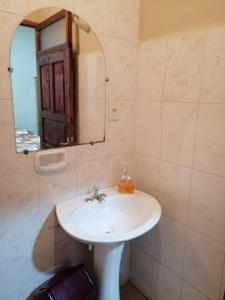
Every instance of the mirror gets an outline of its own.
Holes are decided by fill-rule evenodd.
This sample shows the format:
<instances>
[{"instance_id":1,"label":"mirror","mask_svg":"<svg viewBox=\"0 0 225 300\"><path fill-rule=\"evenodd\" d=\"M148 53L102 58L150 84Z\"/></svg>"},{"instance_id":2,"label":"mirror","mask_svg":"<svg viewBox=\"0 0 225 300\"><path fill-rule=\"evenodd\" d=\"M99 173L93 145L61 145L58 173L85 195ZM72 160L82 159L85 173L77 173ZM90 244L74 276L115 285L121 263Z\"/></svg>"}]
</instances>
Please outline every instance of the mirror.
<instances>
[{"instance_id":1,"label":"mirror","mask_svg":"<svg viewBox=\"0 0 225 300\"><path fill-rule=\"evenodd\" d=\"M12 39L10 63L9 71L11 72L15 128L16 147L18 152L27 152L58 147L90 143L103 142L105 138L106 75L104 54L100 43L96 35L88 24L78 16L68 11L54 8L45 8L36 11L27 16L17 28Z\"/></svg>"}]
</instances>

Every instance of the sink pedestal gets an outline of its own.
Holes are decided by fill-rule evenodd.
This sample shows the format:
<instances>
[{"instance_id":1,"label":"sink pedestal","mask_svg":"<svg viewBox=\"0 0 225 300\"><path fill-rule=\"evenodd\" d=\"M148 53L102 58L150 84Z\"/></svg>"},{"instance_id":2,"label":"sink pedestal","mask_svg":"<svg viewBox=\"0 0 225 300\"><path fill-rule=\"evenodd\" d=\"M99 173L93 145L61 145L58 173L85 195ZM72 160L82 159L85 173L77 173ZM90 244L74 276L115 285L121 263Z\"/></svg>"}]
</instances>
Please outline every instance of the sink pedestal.
<instances>
[{"instance_id":1,"label":"sink pedestal","mask_svg":"<svg viewBox=\"0 0 225 300\"><path fill-rule=\"evenodd\" d=\"M86 202L86 196L81 196L67 200L57 204L56 209L57 216L59 223L66 232L76 239L90 245L94 245L94 263L96 275L96 279L99 289L99 296L98 300L120 300L119 284L120 266L122 254L125 242L136 238L144 234L153 228L159 221L161 214L161 208L158 202L151 196L137 190L132 194L120 194L117 187L102 190L107 196L105 201L99 204L98 201Z\"/></svg>"},{"instance_id":2,"label":"sink pedestal","mask_svg":"<svg viewBox=\"0 0 225 300\"><path fill-rule=\"evenodd\" d=\"M120 300L119 282L120 266L123 249L125 243L115 243L113 244L96 244L94 248L94 262L95 272L97 280L99 292L99 300Z\"/></svg>"}]
</instances>

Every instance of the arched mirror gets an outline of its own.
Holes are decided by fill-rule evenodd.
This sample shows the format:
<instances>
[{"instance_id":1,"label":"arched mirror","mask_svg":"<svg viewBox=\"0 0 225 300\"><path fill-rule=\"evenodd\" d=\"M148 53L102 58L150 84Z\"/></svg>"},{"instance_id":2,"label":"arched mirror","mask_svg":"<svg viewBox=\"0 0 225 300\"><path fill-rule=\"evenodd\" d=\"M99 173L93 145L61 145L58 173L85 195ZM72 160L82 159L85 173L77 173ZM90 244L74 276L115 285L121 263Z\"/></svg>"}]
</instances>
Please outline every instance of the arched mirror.
<instances>
[{"instance_id":1,"label":"arched mirror","mask_svg":"<svg viewBox=\"0 0 225 300\"><path fill-rule=\"evenodd\" d=\"M68 11L54 8L44 8L29 14L17 28L13 37L11 48L10 66L9 71L11 72L16 142L17 152L26 152L65 146L99 142L104 141L105 137L106 75L104 54L100 43L92 28L80 17Z\"/></svg>"}]
</instances>

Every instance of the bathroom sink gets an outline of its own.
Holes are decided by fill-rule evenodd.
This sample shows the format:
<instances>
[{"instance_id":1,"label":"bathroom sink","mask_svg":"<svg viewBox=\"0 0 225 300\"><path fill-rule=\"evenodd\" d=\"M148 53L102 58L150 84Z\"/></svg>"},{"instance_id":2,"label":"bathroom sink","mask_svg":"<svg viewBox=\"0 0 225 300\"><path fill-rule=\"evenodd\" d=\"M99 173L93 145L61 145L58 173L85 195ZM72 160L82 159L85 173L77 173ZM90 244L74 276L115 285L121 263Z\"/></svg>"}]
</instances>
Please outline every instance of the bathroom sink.
<instances>
[{"instance_id":1,"label":"bathroom sink","mask_svg":"<svg viewBox=\"0 0 225 300\"><path fill-rule=\"evenodd\" d=\"M157 201L151 196L139 191L135 191L135 193L130 195L117 193L116 188L105 189L104 192L107 196L105 202L99 203L95 200L92 202L84 202L85 196L75 198L62 202L56 206L58 220L63 229L70 235L83 242L91 244L100 243L112 243L128 241L141 235L150 230L159 220L161 213L161 208Z\"/></svg>"},{"instance_id":2,"label":"bathroom sink","mask_svg":"<svg viewBox=\"0 0 225 300\"><path fill-rule=\"evenodd\" d=\"M116 187L102 190L101 192L106 194L105 200L100 203L96 200L89 202L84 201L88 196L80 196L57 204L56 208L56 212L59 223L64 230L75 239L85 243L94 245L94 263L97 280L99 287L99 300L119 300L119 271L121 258L125 242L140 236L153 228L159 221L161 214L161 207L155 198L145 193L138 191L131 195L118 193Z\"/></svg>"}]
</instances>

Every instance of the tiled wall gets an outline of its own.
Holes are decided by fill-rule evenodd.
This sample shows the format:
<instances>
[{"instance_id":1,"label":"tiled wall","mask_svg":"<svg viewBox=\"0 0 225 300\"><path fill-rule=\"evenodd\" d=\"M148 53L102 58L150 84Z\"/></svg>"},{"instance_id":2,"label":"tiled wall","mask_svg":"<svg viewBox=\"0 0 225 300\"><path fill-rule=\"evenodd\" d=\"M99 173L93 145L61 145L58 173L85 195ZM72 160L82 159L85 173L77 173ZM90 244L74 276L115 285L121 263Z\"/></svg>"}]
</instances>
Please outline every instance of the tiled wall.
<instances>
[{"instance_id":1,"label":"tiled wall","mask_svg":"<svg viewBox=\"0 0 225 300\"><path fill-rule=\"evenodd\" d=\"M103 55L102 50L99 45L99 49L95 50L95 48L92 52L82 53L77 56L78 80L79 101L78 105L79 109L78 119L79 137L78 136L79 143L87 143L91 141L89 140L99 141L103 140L104 136L105 120L105 110L106 106L105 99L105 95L106 91L105 86L105 60ZM95 39L94 42L98 45ZM88 40L88 34L87 37Z\"/></svg>"},{"instance_id":2,"label":"tiled wall","mask_svg":"<svg viewBox=\"0 0 225 300\"><path fill-rule=\"evenodd\" d=\"M153 300L222 300L225 286L225 164L225 26L221 25L166 37L141 43L139 49L139 59L135 140L135 157L136 167L135 174L138 187L143 190L157 197L162 205L163 213L160 224L152 231L134 242L131 251L131 279L147 296L151 295Z\"/></svg>"},{"instance_id":3,"label":"tiled wall","mask_svg":"<svg viewBox=\"0 0 225 300\"><path fill-rule=\"evenodd\" d=\"M23 300L30 291L36 287L54 272L55 267L82 261L84 252L82 246L63 233L57 224L53 210L55 204L78 194L85 193L91 185L108 186L118 182L121 160L132 160L134 128L134 122L136 91L136 69L138 25L138 0L35 0L0 0L0 42L1 46L0 59L0 218L0 300ZM117 98L120 102L120 114L119 121L107 122L106 127L106 143L98 144L94 146L82 146L70 148L69 153L70 163L68 169L53 174L39 175L34 172L33 153L27 156L15 154L15 150L12 109L12 100L10 76L8 72L10 44L13 33L16 27L25 15L34 10L45 6L55 6L72 10L84 18L93 28L97 33L103 45L107 61L107 72L110 79L107 89L107 100Z\"/></svg>"},{"instance_id":4,"label":"tiled wall","mask_svg":"<svg viewBox=\"0 0 225 300\"><path fill-rule=\"evenodd\" d=\"M225 88L224 82L225 72L225 26L219 26L142 43L139 48L139 66L138 79L136 75L138 24L138 0L16 0L0 1L0 146L0 300L22 300L33 289L51 275L58 266L81 262L86 253L81 245L71 239L58 227L53 210L55 204L78 194L84 193L92 185L109 186L117 183L120 175L120 165L122 161L133 162L134 129L135 131L135 178L139 188L157 197L163 207L163 217L156 229L133 243L131 257L131 279L143 292L157 300L221 300L225 282ZM34 155L25 156L15 154L10 76L8 72L10 44L13 32L23 17L34 9L48 6L55 6L72 10L84 17L97 33L103 45L107 61L107 73L110 79L107 89L107 100L116 99L120 100L120 114L119 121L106 123L106 143L89 146L72 147L69 151L70 166L64 171L46 175L37 175L34 170L33 160ZM135 109L136 89L136 82L138 82L138 99ZM136 128L133 126L136 113Z\"/></svg>"}]
</instances>

